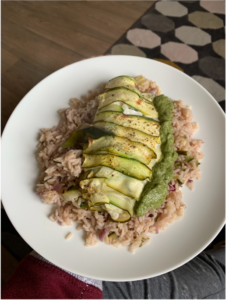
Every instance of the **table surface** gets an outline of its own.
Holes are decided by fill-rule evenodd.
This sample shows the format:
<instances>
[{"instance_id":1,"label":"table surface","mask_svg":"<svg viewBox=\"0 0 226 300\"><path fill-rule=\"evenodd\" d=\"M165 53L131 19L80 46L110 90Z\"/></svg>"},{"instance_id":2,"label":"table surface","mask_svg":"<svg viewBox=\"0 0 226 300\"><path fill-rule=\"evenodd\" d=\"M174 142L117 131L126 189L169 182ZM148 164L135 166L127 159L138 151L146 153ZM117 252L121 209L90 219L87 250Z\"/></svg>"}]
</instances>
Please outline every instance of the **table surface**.
<instances>
[{"instance_id":1,"label":"table surface","mask_svg":"<svg viewBox=\"0 0 226 300\"><path fill-rule=\"evenodd\" d=\"M45 1L47 2L37 1L32 2L2 1L2 131L14 108L28 91L41 80L53 72L65 66L85 58L104 54L136 20L140 18L154 2L86 2Z\"/></svg>"}]
</instances>

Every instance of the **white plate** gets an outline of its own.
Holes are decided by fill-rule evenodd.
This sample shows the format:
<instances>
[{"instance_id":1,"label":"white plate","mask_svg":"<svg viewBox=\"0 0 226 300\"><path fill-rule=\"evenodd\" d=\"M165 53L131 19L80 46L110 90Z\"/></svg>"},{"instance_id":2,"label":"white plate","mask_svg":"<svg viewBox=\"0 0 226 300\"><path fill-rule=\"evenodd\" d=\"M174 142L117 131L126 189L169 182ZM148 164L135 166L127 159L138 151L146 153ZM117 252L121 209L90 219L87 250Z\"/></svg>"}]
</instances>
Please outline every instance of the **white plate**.
<instances>
[{"instance_id":1,"label":"white plate","mask_svg":"<svg viewBox=\"0 0 226 300\"><path fill-rule=\"evenodd\" d=\"M222 228L225 219L224 200L224 164L225 115L211 95L195 81L180 71L159 62L148 59L131 56L107 56L85 60L68 66L50 75L31 90L23 99L13 113L4 131L2 145L2 174L3 204L10 219L21 236L34 250L59 267L84 276L111 281L126 281L137 280L156 276L170 271L189 261L206 247ZM149 245L142 247L132 256L125 247L119 249L100 243L94 247L84 247L83 231L77 231L74 224L69 227L62 227L48 219L51 207L42 203L35 193L35 184L37 180L39 170L35 157L39 128L55 126L58 121L57 110L67 106L70 98L77 97L114 77L123 74L133 76L141 74L157 82L163 93L174 99L182 99L188 105L192 106L195 121L199 122L200 128L194 136L205 140L203 151L205 155L201 165L202 177L200 181L195 181L195 192L183 187L184 199L187 207L183 219L169 226L165 231L153 236ZM65 237L68 232L73 232L73 237L66 242Z\"/></svg>"}]
</instances>

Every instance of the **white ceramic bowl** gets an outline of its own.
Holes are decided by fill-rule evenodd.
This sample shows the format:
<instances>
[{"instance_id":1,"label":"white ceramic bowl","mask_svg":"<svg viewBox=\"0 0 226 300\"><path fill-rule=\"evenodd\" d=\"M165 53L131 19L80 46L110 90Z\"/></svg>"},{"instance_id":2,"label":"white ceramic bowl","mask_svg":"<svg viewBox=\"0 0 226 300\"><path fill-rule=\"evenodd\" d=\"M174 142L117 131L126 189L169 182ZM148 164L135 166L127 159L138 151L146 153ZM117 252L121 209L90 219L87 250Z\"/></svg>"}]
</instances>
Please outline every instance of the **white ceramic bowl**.
<instances>
[{"instance_id":1,"label":"white ceramic bowl","mask_svg":"<svg viewBox=\"0 0 226 300\"><path fill-rule=\"evenodd\" d=\"M165 64L149 59L131 56L105 56L86 60L72 64L52 74L35 86L21 101L11 116L5 128L2 140L2 177L3 203L6 211L12 223L24 240L36 251L50 261L60 267L83 276L112 281L129 281L152 277L168 272L182 265L191 259L204 249L213 239L223 226L225 218L224 199L225 182L224 178L225 132L225 115L212 96L198 83L182 72ZM184 199L187 207L183 219L169 226L165 231L153 236L149 245L141 248L133 255L125 248L118 249L104 244L100 242L97 246L88 248L84 246L84 235L82 231L77 231L75 224L69 227L62 227L47 219L52 207L42 203L35 193L35 185L39 171L35 156L39 128L55 126L58 122L57 110L67 106L70 98L79 96L114 77L123 74L134 76L141 74L152 80L156 81L164 94L176 100L181 98L187 105L191 105L195 121L199 122L199 129L194 137L205 140L203 151L205 156L201 163L202 176L201 180L195 182L195 188L193 192L183 187ZM73 232L73 237L66 242L65 237L68 232Z\"/></svg>"}]
</instances>

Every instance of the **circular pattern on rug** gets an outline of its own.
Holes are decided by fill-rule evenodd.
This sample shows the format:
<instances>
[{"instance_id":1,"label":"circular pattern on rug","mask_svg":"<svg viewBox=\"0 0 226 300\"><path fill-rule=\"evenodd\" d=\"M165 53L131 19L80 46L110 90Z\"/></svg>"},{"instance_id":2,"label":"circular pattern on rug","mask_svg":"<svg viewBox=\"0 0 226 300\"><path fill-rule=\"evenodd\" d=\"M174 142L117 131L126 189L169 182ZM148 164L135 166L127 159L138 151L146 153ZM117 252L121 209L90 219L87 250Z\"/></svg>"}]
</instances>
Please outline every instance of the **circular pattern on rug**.
<instances>
[{"instance_id":1,"label":"circular pattern on rug","mask_svg":"<svg viewBox=\"0 0 226 300\"><path fill-rule=\"evenodd\" d=\"M223 14L225 13L225 2L224 0L218 1L213 1L201 0L200 2L200 6L212 13Z\"/></svg>"},{"instance_id":2,"label":"circular pattern on rug","mask_svg":"<svg viewBox=\"0 0 226 300\"><path fill-rule=\"evenodd\" d=\"M156 34L150 30L145 29L141 29L135 28L137 29L132 29L127 32L127 38L132 44L136 46L143 47L151 49L156 47L160 45L161 43L161 38Z\"/></svg>"},{"instance_id":3,"label":"circular pattern on rug","mask_svg":"<svg viewBox=\"0 0 226 300\"><path fill-rule=\"evenodd\" d=\"M210 93L218 102L224 100L225 94L225 89L216 82L213 79L196 75L195 75L191 77L196 80L198 82L205 88L210 92Z\"/></svg>"},{"instance_id":4,"label":"circular pattern on rug","mask_svg":"<svg viewBox=\"0 0 226 300\"><path fill-rule=\"evenodd\" d=\"M162 15L152 14L148 14L144 16L143 16L141 20L142 25L146 26L148 29L159 32L168 32L174 29L175 28L175 24L174 21Z\"/></svg>"},{"instance_id":5,"label":"circular pattern on rug","mask_svg":"<svg viewBox=\"0 0 226 300\"><path fill-rule=\"evenodd\" d=\"M223 39L221 39L216 41L212 44L213 48L213 49L217 54L225 59L225 40Z\"/></svg>"},{"instance_id":6,"label":"circular pattern on rug","mask_svg":"<svg viewBox=\"0 0 226 300\"><path fill-rule=\"evenodd\" d=\"M188 26L181 26L175 30L175 36L183 42L190 45L204 46L205 45L211 43L211 35L199 28Z\"/></svg>"},{"instance_id":7,"label":"circular pattern on rug","mask_svg":"<svg viewBox=\"0 0 226 300\"><path fill-rule=\"evenodd\" d=\"M223 27L224 25L223 20L211 13L205 12L197 11L188 15L188 20L193 24L198 27L205 29L218 29Z\"/></svg>"},{"instance_id":8,"label":"circular pattern on rug","mask_svg":"<svg viewBox=\"0 0 226 300\"><path fill-rule=\"evenodd\" d=\"M173 42L169 42L167 43L162 45L161 48L161 53L165 56L171 60L175 62L179 62L187 64L192 63L198 60L198 53L194 49L189 46L185 44Z\"/></svg>"},{"instance_id":9,"label":"circular pattern on rug","mask_svg":"<svg viewBox=\"0 0 226 300\"><path fill-rule=\"evenodd\" d=\"M170 2L157 2L155 6L156 10L163 14L164 15L174 17L181 17L187 14L188 13L188 9L183 5L178 2L174 1L176 2L168 1Z\"/></svg>"},{"instance_id":10,"label":"circular pattern on rug","mask_svg":"<svg viewBox=\"0 0 226 300\"><path fill-rule=\"evenodd\" d=\"M225 76L225 68L224 63L225 63L224 59L220 58L213 57L209 56L210 57L205 57L199 60L199 66L202 71L207 75L212 78L218 80L224 80Z\"/></svg>"}]
</instances>

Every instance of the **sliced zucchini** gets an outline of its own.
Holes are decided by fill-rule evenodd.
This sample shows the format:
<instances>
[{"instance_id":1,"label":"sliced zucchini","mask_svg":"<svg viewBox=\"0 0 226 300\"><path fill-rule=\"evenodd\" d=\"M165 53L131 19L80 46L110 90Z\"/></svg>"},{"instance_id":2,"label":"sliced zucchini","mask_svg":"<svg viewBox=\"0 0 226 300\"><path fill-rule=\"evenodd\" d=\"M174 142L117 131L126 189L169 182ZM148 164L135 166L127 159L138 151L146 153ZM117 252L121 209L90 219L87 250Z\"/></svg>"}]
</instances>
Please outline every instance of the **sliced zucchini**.
<instances>
[{"instance_id":1,"label":"sliced zucchini","mask_svg":"<svg viewBox=\"0 0 226 300\"><path fill-rule=\"evenodd\" d=\"M112 219L119 222L125 222L129 220L133 214L134 204L135 206L135 200L129 197L124 195L117 191L111 188L106 185L103 178L91 178L93 179L88 179L81 182L80 183L81 188L83 189L82 193L90 194L89 201L91 201L91 207L95 206L100 205L108 211ZM100 194L104 194L108 199L108 203L100 202L97 205L96 198L96 193ZM92 193L91 189L94 191Z\"/></svg>"},{"instance_id":2,"label":"sliced zucchini","mask_svg":"<svg viewBox=\"0 0 226 300\"><path fill-rule=\"evenodd\" d=\"M130 216L129 212L119 208L118 207L113 205L105 204L104 206L106 210L109 214L111 218L113 221L122 223L127 222L131 219L131 214Z\"/></svg>"},{"instance_id":3,"label":"sliced zucchini","mask_svg":"<svg viewBox=\"0 0 226 300\"><path fill-rule=\"evenodd\" d=\"M86 140L87 142L88 137L97 138L101 137L102 136L107 135L106 131L105 131L100 128L99 128L92 126L88 126L90 127L83 128L83 129L72 132L72 133L69 137L61 146L63 148L71 148L75 146L75 145L79 143L84 143ZM109 136L109 133L108 134Z\"/></svg>"},{"instance_id":4,"label":"sliced zucchini","mask_svg":"<svg viewBox=\"0 0 226 300\"><path fill-rule=\"evenodd\" d=\"M144 242L148 240L150 238L146 238L142 237L141 244L140 243L139 247L142 247Z\"/></svg>"},{"instance_id":5,"label":"sliced zucchini","mask_svg":"<svg viewBox=\"0 0 226 300\"><path fill-rule=\"evenodd\" d=\"M142 96L147 100L152 102L155 95L153 94L146 93L142 93L137 89L137 85L135 79L131 77L127 76L119 76L115 78L114 78L108 82L106 86L105 85L105 89L111 89L115 87L120 87L124 86L132 90L137 93L137 94Z\"/></svg>"},{"instance_id":6,"label":"sliced zucchini","mask_svg":"<svg viewBox=\"0 0 226 300\"><path fill-rule=\"evenodd\" d=\"M131 176L142 180L150 177L152 172L150 169L143 164L135 160L121 157L115 155L109 154L97 154L99 155L91 154L84 154L84 159L85 157L82 167L84 168L88 168L98 166L104 166L112 168L129 176Z\"/></svg>"},{"instance_id":7,"label":"sliced zucchini","mask_svg":"<svg viewBox=\"0 0 226 300\"><path fill-rule=\"evenodd\" d=\"M103 93L98 96L99 102L99 108L105 107L106 106L116 101L119 101L129 105L146 115L153 118L158 118L158 114L153 104L143 98L132 90L129 89L125 87L115 87L117 88L110 89Z\"/></svg>"},{"instance_id":8,"label":"sliced zucchini","mask_svg":"<svg viewBox=\"0 0 226 300\"><path fill-rule=\"evenodd\" d=\"M186 156L185 159L185 161L189 163L190 162L195 158L191 156Z\"/></svg>"},{"instance_id":9,"label":"sliced zucchini","mask_svg":"<svg viewBox=\"0 0 226 300\"><path fill-rule=\"evenodd\" d=\"M145 116L126 115L116 112L101 112L103 113L98 113L95 118L94 122L101 121L111 122L122 126L132 128L148 134L154 136L159 136L160 132L160 123L157 121L144 117Z\"/></svg>"},{"instance_id":10,"label":"sliced zucchini","mask_svg":"<svg viewBox=\"0 0 226 300\"><path fill-rule=\"evenodd\" d=\"M107 196L106 195L106 185L103 179L93 180L88 179L80 181L80 186L82 190L82 196L85 200L89 200L91 202L89 206L98 206L104 204L109 203L109 200Z\"/></svg>"},{"instance_id":11,"label":"sliced zucchini","mask_svg":"<svg viewBox=\"0 0 226 300\"><path fill-rule=\"evenodd\" d=\"M79 189L75 186L69 186L71 187L67 188L67 191L76 190L77 190Z\"/></svg>"},{"instance_id":12,"label":"sliced zucchini","mask_svg":"<svg viewBox=\"0 0 226 300\"><path fill-rule=\"evenodd\" d=\"M182 163L180 162L176 162L174 166L175 166L176 169L182 169Z\"/></svg>"},{"instance_id":13,"label":"sliced zucchini","mask_svg":"<svg viewBox=\"0 0 226 300\"><path fill-rule=\"evenodd\" d=\"M115 189L109 188L108 188L109 189L107 192L107 196L109 199L111 204L117 207L126 211L131 215L129 216L133 216L134 209L135 203L136 201L133 199L120 193L120 192L113 190ZM110 204L106 204L105 206L108 205Z\"/></svg>"},{"instance_id":14,"label":"sliced zucchini","mask_svg":"<svg viewBox=\"0 0 226 300\"><path fill-rule=\"evenodd\" d=\"M139 111L133 107L132 107L129 105L122 102L121 105L122 103L123 114L128 115L134 115L143 116L143 113Z\"/></svg>"},{"instance_id":15,"label":"sliced zucchini","mask_svg":"<svg viewBox=\"0 0 226 300\"><path fill-rule=\"evenodd\" d=\"M65 201L72 201L72 202L77 200L81 195L81 192L76 188L74 189L70 189L68 190L64 193L62 195Z\"/></svg>"},{"instance_id":16,"label":"sliced zucchini","mask_svg":"<svg viewBox=\"0 0 226 300\"><path fill-rule=\"evenodd\" d=\"M149 169L150 167L151 171L153 167L156 163L157 162L159 161L162 155L161 147L158 143L156 146L155 152L157 157L155 158L157 159L152 159L148 165L147 165Z\"/></svg>"},{"instance_id":17,"label":"sliced zucchini","mask_svg":"<svg viewBox=\"0 0 226 300\"><path fill-rule=\"evenodd\" d=\"M110 187L120 192L137 200L138 200L146 183L147 183L147 180L139 180L129 176L125 175L122 173L107 167L102 166L104 167L96 167L85 173L86 174L86 178L91 178L95 177L100 178L105 178L105 183Z\"/></svg>"},{"instance_id":18,"label":"sliced zucchini","mask_svg":"<svg viewBox=\"0 0 226 300\"><path fill-rule=\"evenodd\" d=\"M180 186L181 186L185 183L182 182L178 179L177 180Z\"/></svg>"},{"instance_id":19,"label":"sliced zucchini","mask_svg":"<svg viewBox=\"0 0 226 300\"><path fill-rule=\"evenodd\" d=\"M108 237L113 237L115 233L116 232L110 232L112 233L108 234Z\"/></svg>"},{"instance_id":20,"label":"sliced zucchini","mask_svg":"<svg viewBox=\"0 0 226 300\"><path fill-rule=\"evenodd\" d=\"M69 137L61 146L63 148L70 148L83 141L84 135L84 133L83 132L78 130L79 131L74 131Z\"/></svg>"},{"instance_id":21,"label":"sliced zucchini","mask_svg":"<svg viewBox=\"0 0 226 300\"><path fill-rule=\"evenodd\" d=\"M111 111L121 112L122 114L123 110L122 106L121 106L117 104L112 103L108 105L103 107L102 108L98 110L98 112Z\"/></svg>"},{"instance_id":22,"label":"sliced zucchini","mask_svg":"<svg viewBox=\"0 0 226 300\"><path fill-rule=\"evenodd\" d=\"M84 209L84 210L88 208L89 206L88 207L88 203L89 202L85 201L81 203L80 208Z\"/></svg>"},{"instance_id":23,"label":"sliced zucchini","mask_svg":"<svg viewBox=\"0 0 226 300\"><path fill-rule=\"evenodd\" d=\"M125 157L135 159L145 164L149 164L152 158L156 158L157 157L154 151L151 150L151 149L144 145L140 143L131 141L125 138L114 136L105 136L95 140L91 139L89 139L89 143L87 148L82 152L86 154L93 153L97 151L102 150L106 151Z\"/></svg>"},{"instance_id":24,"label":"sliced zucchini","mask_svg":"<svg viewBox=\"0 0 226 300\"><path fill-rule=\"evenodd\" d=\"M142 93L142 96L148 101L152 102L154 98L156 95L154 94L146 93Z\"/></svg>"},{"instance_id":25,"label":"sliced zucchini","mask_svg":"<svg viewBox=\"0 0 226 300\"><path fill-rule=\"evenodd\" d=\"M110 154L110 152L109 151L99 150L94 153L92 154Z\"/></svg>"},{"instance_id":26,"label":"sliced zucchini","mask_svg":"<svg viewBox=\"0 0 226 300\"><path fill-rule=\"evenodd\" d=\"M92 211L105 212L107 211L103 208L103 205L99 205L95 206L91 206L88 208Z\"/></svg>"},{"instance_id":27,"label":"sliced zucchini","mask_svg":"<svg viewBox=\"0 0 226 300\"><path fill-rule=\"evenodd\" d=\"M145 100L150 103L153 104L154 97L157 95L153 94L147 93L142 93L138 90L140 89L135 88L130 86L131 87L125 87L128 89L138 94L141 99L144 100Z\"/></svg>"},{"instance_id":28,"label":"sliced zucchini","mask_svg":"<svg viewBox=\"0 0 226 300\"><path fill-rule=\"evenodd\" d=\"M111 232L108 236L108 237L111 241L118 238L118 237L115 232Z\"/></svg>"},{"instance_id":29,"label":"sliced zucchini","mask_svg":"<svg viewBox=\"0 0 226 300\"><path fill-rule=\"evenodd\" d=\"M176 152L180 155L182 155L187 156L188 152L189 151L179 150Z\"/></svg>"},{"instance_id":30,"label":"sliced zucchini","mask_svg":"<svg viewBox=\"0 0 226 300\"><path fill-rule=\"evenodd\" d=\"M105 87L105 89L110 89L116 87L123 86L127 86L136 87L136 83L134 79L132 77L126 76L122 75L124 76L119 76L114 78L109 81Z\"/></svg>"},{"instance_id":31,"label":"sliced zucchini","mask_svg":"<svg viewBox=\"0 0 226 300\"><path fill-rule=\"evenodd\" d=\"M145 145L154 151L155 151L156 145L156 144L160 144L160 137L151 136L145 133L135 129L118 125L117 124L108 122L100 121L101 122L96 122L94 125L95 127L100 128L105 131L111 133L120 137L123 137L129 139L129 140L141 143Z\"/></svg>"}]
</instances>

